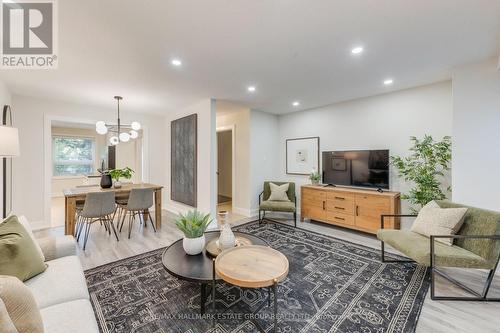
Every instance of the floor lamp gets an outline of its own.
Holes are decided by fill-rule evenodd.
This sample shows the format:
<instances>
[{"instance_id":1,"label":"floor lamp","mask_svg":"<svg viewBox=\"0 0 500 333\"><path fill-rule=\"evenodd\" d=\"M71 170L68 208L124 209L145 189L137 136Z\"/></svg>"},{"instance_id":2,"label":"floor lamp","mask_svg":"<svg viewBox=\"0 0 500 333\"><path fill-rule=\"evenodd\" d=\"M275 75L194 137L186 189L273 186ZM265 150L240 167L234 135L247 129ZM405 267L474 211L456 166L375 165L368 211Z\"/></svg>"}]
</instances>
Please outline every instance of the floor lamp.
<instances>
[{"instance_id":1,"label":"floor lamp","mask_svg":"<svg viewBox=\"0 0 500 333\"><path fill-rule=\"evenodd\" d=\"M6 105L3 110L2 125L0 128L0 157L2 157L2 199L3 203L2 208L2 218L5 218L8 212L7 211L7 160L11 158L19 155L19 140L18 129L13 127L5 126L11 122L11 117L10 106Z\"/></svg>"}]
</instances>

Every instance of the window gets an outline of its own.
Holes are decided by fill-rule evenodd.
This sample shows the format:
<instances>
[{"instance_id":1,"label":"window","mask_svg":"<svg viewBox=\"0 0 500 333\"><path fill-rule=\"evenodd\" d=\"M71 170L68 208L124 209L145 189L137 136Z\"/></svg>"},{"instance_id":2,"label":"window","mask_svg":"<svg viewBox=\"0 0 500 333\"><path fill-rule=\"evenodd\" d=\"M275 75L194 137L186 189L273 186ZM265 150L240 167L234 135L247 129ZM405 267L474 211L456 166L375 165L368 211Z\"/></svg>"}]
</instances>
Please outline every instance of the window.
<instances>
[{"instance_id":1,"label":"window","mask_svg":"<svg viewBox=\"0 0 500 333\"><path fill-rule=\"evenodd\" d=\"M94 173L94 160L95 142L93 138L79 137L73 137L53 136L52 139L53 161L53 176L57 177L62 176L71 176L88 175Z\"/></svg>"}]
</instances>

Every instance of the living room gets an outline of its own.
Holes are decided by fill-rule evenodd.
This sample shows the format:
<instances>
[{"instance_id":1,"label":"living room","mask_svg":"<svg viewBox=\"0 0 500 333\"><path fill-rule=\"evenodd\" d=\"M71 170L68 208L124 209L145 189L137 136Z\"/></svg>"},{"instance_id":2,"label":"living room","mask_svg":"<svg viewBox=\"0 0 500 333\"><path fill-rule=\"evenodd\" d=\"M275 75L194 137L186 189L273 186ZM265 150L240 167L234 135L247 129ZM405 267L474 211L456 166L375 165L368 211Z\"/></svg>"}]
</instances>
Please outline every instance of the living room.
<instances>
[{"instance_id":1,"label":"living room","mask_svg":"<svg viewBox=\"0 0 500 333\"><path fill-rule=\"evenodd\" d=\"M493 332L498 330L500 303L500 204L495 193L500 184L491 171L499 164L500 78L500 1L397 2L331 1L278 3L153 1L139 5L130 1L44 1L32 8L28 1L3 1L3 58L0 76L0 102L2 106L0 196L0 332ZM23 10L30 19L28 40L15 25ZM38 45L23 56L22 43Z\"/></svg>"}]
</instances>

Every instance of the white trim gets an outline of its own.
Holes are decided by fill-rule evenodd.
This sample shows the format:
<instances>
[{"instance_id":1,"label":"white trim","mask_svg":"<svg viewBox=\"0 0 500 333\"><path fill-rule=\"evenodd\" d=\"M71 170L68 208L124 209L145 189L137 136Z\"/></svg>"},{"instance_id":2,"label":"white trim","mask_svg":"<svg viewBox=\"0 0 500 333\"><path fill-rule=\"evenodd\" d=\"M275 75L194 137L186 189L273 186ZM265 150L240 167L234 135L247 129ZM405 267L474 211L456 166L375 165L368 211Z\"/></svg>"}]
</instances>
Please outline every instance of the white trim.
<instances>
[{"instance_id":1,"label":"white trim","mask_svg":"<svg viewBox=\"0 0 500 333\"><path fill-rule=\"evenodd\" d=\"M231 192L232 204L232 208L233 212L236 209L234 200L236 192L236 147L235 132L236 124L231 125L218 127L216 129L216 133L226 131L231 131L232 136L231 140L232 140L232 178L232 187ZM218 199L218 178L217 176L216 192L216 196ZM215 153L217 157L216 162L218 162L218 152ZM218 141L215 146L217 151L218 148ZM218 172L218 165L216 164L216 169Z\"/></svg>"},{"instance_id":2,"label":"white trim","mask_svg":"<svg viewBox=\"0 0 500 333\"><path fill-rule=\"evenodd\" d=\"M50 227L51 215L52 184L52 122L57 121L81 124L94 124L99 120L92 119L69 117L45 114L44 117L43 140L43 147L44 156L43 171L44 177L43 184L43 191L44 195L43 199L44 203L43 215L44 219L41 223L46 227ZM143 136L143 171L142 175L143 177L142 182L149 182L150 171L149 150L149 131L147 126L142 126ZM44 224L43 221L47 221Z\"/></svg>"}]
</instances>

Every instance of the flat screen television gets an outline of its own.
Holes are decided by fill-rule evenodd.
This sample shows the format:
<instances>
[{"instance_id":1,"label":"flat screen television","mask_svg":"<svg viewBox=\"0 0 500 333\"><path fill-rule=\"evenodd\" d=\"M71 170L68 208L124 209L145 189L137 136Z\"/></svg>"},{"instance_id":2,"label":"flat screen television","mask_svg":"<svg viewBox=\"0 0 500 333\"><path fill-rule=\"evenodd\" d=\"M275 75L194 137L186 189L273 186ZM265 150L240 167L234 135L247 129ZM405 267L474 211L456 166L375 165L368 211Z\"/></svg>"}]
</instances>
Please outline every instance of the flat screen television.
<instances>
[{"instance_id":1,"label":"flat screen television","mask_svg":"<svg viewBox=\"0 0 500 333\"><path fill-rule=\"evenodd\" d=\"M322 182L325 184L382 189L389 189L389 150L357 150L353 151L326 151L322 153Z\"/></svg>"}]
</instances>

